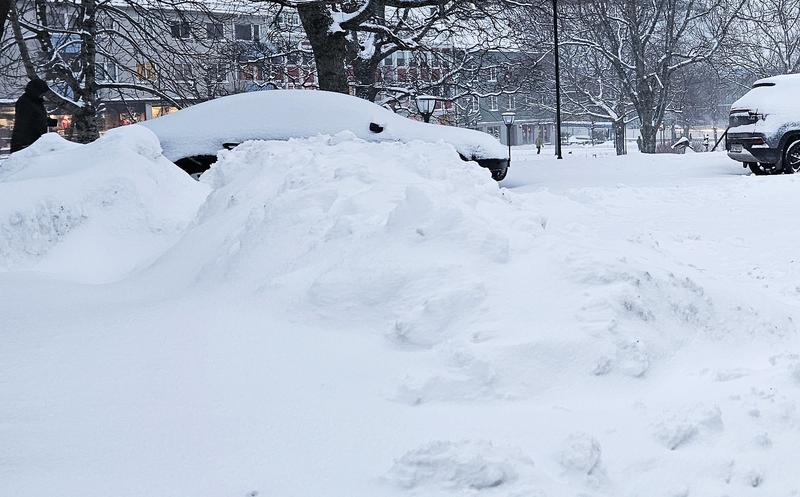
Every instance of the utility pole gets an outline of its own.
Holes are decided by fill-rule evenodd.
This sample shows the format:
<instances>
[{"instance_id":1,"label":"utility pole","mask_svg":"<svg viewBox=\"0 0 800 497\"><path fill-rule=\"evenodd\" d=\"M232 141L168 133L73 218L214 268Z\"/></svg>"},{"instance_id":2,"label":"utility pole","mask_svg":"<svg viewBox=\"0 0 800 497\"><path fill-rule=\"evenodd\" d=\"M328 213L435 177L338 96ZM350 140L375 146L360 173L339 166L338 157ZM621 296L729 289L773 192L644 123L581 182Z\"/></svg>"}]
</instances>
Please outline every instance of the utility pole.
<instances>
[{"instance_id":1,"label":"utility pole","mask_svg":"<svg viewBox=\"0 0 800 497\"><path fill-rule=\"evenodd\" d=\"M553 14L554 36L554 48L555 70L556 98L556 124L555 128L556 136L556 140L555 147L557 159L562 159L561 142L561 124L560 79L559 56L558 25L558 17L557 0L553 0Z\"/></svg>"}]
</instances>

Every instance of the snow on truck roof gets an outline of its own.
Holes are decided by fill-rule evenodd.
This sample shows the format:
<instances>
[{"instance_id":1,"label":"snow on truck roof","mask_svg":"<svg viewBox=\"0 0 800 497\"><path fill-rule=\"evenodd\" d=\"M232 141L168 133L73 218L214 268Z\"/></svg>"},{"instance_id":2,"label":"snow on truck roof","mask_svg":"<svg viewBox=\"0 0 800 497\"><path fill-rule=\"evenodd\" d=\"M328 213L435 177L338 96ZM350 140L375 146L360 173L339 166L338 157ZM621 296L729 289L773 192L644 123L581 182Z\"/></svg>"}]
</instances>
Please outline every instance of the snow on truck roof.
<instances>
[{"instance_id":1,"label":"snow on truck roof","mask_svg":"<svg viewBox=\"0 0 800 497\"><path fill-rule=\"evenodd\" d=\"M731 112L738 112L747 111L775 115L795 116L800 110L800 106L797 102L796 95L800 87L800 74L785 74L760 79L754 82L750 90L731 105ZM769 124L777 124L779 120L771 119ZM764 129L765 123L760 125Z\"/></svg>"},{"instance_id":2,"label":"snow on truck roof","mask_svg":"<svg viewBox=\"0 0 800 497\"><path fill-rule=\"evenodd\" d=\"M776 86L777 83L784 84L800 85L800 74L785 74L759 79L753 83L752 88L772 86Z\"/></svg>"},{"instance_id":3,"label":"snow on truck roof","mask_svg":"<svg viewBox=\"0 0 800 497\"><path fill-rule=\"evenodd\" d=\"M164 155L171 160L198 155L214 155L227 143L239 143L249 140L282 140L334 134L349 130L358 137L367 141L397 141L406 142L416 140L431 142L443 141L451 145L463 156L472 159L507 158L507 150L497 139L480 131L419 122L406 118L366 100L334 92L301 90L272 90L231 95L201 103L140 124L154 132L161 142ZM370 130L371 122L384 129L377 133Z\"/></svg>"}]
</instances>

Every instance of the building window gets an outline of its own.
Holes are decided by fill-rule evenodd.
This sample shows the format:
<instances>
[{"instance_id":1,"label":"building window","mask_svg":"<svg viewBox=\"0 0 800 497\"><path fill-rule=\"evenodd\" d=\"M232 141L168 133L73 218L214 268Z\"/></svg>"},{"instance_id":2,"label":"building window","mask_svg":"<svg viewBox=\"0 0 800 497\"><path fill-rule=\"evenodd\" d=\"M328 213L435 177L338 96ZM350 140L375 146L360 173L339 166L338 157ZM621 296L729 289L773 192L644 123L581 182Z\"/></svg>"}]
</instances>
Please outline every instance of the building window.
<instances>
[{"instance_id":1,"label":"building window","mask_svg":"<svg viewBox=\"0 0 800 497\"><path fill-rule=\"evenodd\" d=\"M398 51L397 53L396 51L396 63L397 67L405 67L406 65L406 53L402 51Z\"/></svg>"},{"instance_id":2,"label":"building window","mask_svg":"<svg viewBox=\"0 0 800 497\"><path fill-rule=\"evenodd\" d=\"M163 116L169 114L178 110L178 108L173 106L162 106L152 105L152 117L155 118Z\"/></svg>"},{"instance_id":3,"label":"building window","mask_svg":"<svg viewBox=\"0 0 800 497\"><path fill-rule=\"evenodd\" d=\"M237 40L252 41L259 41L260 37L260 26L251 24L235 24L235 37Z\"/></svg>"},{"instance_id":4,"label":"building window","mask_svg":"<svg viewBox=\"0 0 800 497\"><path fill-rule=\"evenodd\" d=\"M189 81L193 79L193 73L191 64L180 63L174 64L176 80L179 81Z\"/></svg>"},{"instance_id":5,"label":"building window","mask_svg":"<svg viewBox=\"0 0 800 497\"><path fill-rule=\"evenodd\" d=\"M211 64L207 69L207 74L209 82L225 82L227 79L227 72L226 68L224 64Z\"/></svg>"},{"instance_id":6,"label":"building window","mask_svg":"<svg viewBox=\"0 0 800 497\"><path fill-rule=\"evenodd\" d=\"M515 102L515 96L513 95L508 95L507 108L507 110L511 111L516 109Z\"/></svg>"},{"instance_id":7,"label":"building window","mask_svg":"<svg viewBox=\"0 0 800 497\"><path fill-rule=\"evenodd\" d=\"M253 64L247 64L240 67L239 72L239 79L249 81L263 81L263 72L261 67L257 65Z\"/></svg>"},{"instance_id":8,"label":"building window","mask_svg":"<svg viewBox=\"0 0 800 497\"><path fill-rule=\"evenodd\" d=\"M117 65L113 62L107 61L102 62L98 62L96 66L96 75L98 81L107 82L114 82L118 81L118 69Z\"/></svg>"},{"instance_id":9,"label":"building window","mask_svg":"<svg viewBox=\"0 0 800 497\"><path fill-rule=\"evenodd\" d=\"M78 18L73 10L68 12L63 10L53 9L48 8L47 12L48 24L51 28L68 29L74 29L78 28Z\"/></svg>"},{"instance_id":10,"label":"building window","mask_svg":"<svg viewBox=\"0 0 800 497\"><path fill-rule=\"evenodd\" d=\"M488 110L492 111L496 111L499 110L498 104L498 100L497 96L488 96L487 99Z\"/></svg>"},{"instance_id":11,"label":"building window","mask_svg":"<svg viewBox=\"0 0 800 497\"><path fill-rule=\"evenodd\" d=\"M152 81L156 79L156 72L153 63L136 63L136 72L138 79Z\"/></svg>"},{"instance_id":12,"label":"building window","mask_svg":"<svg viewBox=\"0 0 800 497\"><path fill-rule=\"evenodd\" d=\"M486 128L486 132L491 135L495 137L496 139L500 140L500 136L501 132L500 130L500 126L487 126Z\"/></svg>"},{"instance_id":13,"label":"building window","mask_svg":"<svg viewBox=\"0 0 800 497\"><path fill-rule=\"evenodd\" d=\"M524 124L521 126L522 136L522 144L530 144L534 143L535 139L535 126L530 124Z\"/></svg>"},{"instance_id":14,"label":"building window","mask_svg":"<svg viewBox=\"0 0 800 497\"><path fill-rule=\"evenodd\" d=\"M206 35L207 39L211 39L216 40L224 38L224 28L222 23L206 23Z\"/></svg>"},{"instance_id":15,"label":"building window","mask_svg":"<svg viewBox=\"0 0 800 497\"><path fill-rule=\"evenodd\" d=\"M385 66L390 67L394 66L394 61L392 56L390 55L384 59L383 64Z\"/></svg>"},{"instance_id":16,"label":"building window","mask_svg":"<svg viewBox=\"0 0 800 497\"><path fill-rule=\"evenodd\" d=\"M496 67L490 67L488 70L488 81L491 82L495 82L497 81L497 77L498 71Z\"/></svg>"},{"instance_id":17,"label":"building window","mask_svg":"<svg viewBox=\"0 0 800 497\"><path fill-rule=\"evenodd\" d=\"M102 16L98 16L98 23L101 29L104 30L113 31L118 29L118 25L116 21L111 17L107 15Z\"/></svg>"},{"instance_id":18,"label":"building window","mask_svg":"<svg viewBox=\"0 0 800 497\"><path fill-rule=\"evenodd\" d=\"M468 107L467 111L470 112L478 112L480 109L480 97L476 96L474 96L469 98L468 103Z\"/></svg>"},{"instance_id":19,"label":"building window","mask_svg":"<svg viewBox=\"0 0 800 497\"><path fill-rule=\"evenodd\" d=\"M285 26L290 27L296 26L300 24L299 20L299 16L297 14L289 13L283 13L278 19L279 23Z\"/></svg>"},{"instance_id":20,"label":"building window","mask_svg":"<svg viewBox=\"0 0 800 497\"><path fill-rule=\"evenodd\" d=\"M173 38L182 39L187 39L191 37L190 27L189 23L185 21L179 22L173 22L171 25L171 33Z\"/></svg>"}]
</instances>

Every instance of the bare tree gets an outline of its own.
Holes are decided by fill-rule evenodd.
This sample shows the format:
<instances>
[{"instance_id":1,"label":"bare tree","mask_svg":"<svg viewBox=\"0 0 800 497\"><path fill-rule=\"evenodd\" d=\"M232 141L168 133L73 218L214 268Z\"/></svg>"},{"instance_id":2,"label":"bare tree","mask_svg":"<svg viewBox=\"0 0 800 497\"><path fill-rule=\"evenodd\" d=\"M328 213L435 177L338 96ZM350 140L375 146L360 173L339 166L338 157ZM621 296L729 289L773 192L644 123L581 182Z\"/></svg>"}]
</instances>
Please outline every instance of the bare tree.
<instances>
[{"instance_id":1,"label":"bare tree","mask_svg":"<svg viewBox=\"0 0 800 497\"><path fill-rule=\"evenodd\" d=\"M566 46L561 52L562 83L564 87L562 94L564 110L567 114L612 123L615 139L615 148L618 156L626 153L625 135L626 125L636 119L636 114L619 79L615 77L611 63L595 50L581 46Z\"/></svg>"},{"instance_id":2,"label":"bare tree","mask_svg":"<svg viewBox=\"0 0 800 497\"><path fill-rule=\"evenodd\" d=\"M639 118L644 152L655 153L656 133L661 124L672 97L673 76L681 69L708 59L718 50L732 23L747 0L714 0L708 3L691 0L656 0L649 2L634 0L587 0L572 5L563 17L565 32L565 44L589 49L597 53L609 63L622 91L635 110Z\"/></svg>"},{"instance_id":3,"label":"bare tree","mask_svg":"<svg viewBox=\"0 0 800 497\"><path fill-rule=\"evenodd\" d=\"M286 8L296 9L313 52L320 89L345 93L350 92L351 78L358 95L373 101L385 88L381 81L379 67L384 59L396 51L424 52L440 60L451 55L463 61L463 52L441 50L455 33L462 40L467 40L473 35L477 37L488 29L493 33L492 41L504 38L503 31L493 22L501 17L504 3L494 0L477 2L462 0L253 0L257 2L276 4ZM429 77L430 83L446 84L441 78ZM352 79L347 72L352 67ZM492 48L489 43L483 50ZM475 44L466 42L467 47ZM456 60L450 66L456 67Z\"/></svg>"},{"instance_id":4,"label":"bare tree","mask_svg":"<svg viewBox=\"0 0 800 497\"><path fill-rule=\"evenodd\" d=\"M795 73L800 71L800 0L749 0L738 14L736 28L731 31L731 35L723 46L717 66L727 80L748 88L753 80L779 74Z\"/></svg>"},{"instance_id":5,"label":"bare tree","mask_svg":"<svg viewBox=\"0 0 800 497\"><path fill-rule=\"evenodd\" d=\"M81 142L91 141L99 135L98 119L108 98L123 101L147 96L165 101L179 107L190 101L216 96L219 83L213 76L222 60L215 48L220 42L214 37L205 36L219 20L218 13L209 11L204 1L187 0L177 3L167 0L152 0L146 3L129 0L110 2L94 0L22 0L13 4L10 13L14 42L0 45L0 55L18 62L28 79L39 78L49 81L61 108L72 115L72 139Z\"/></svg>"}]
</instances>

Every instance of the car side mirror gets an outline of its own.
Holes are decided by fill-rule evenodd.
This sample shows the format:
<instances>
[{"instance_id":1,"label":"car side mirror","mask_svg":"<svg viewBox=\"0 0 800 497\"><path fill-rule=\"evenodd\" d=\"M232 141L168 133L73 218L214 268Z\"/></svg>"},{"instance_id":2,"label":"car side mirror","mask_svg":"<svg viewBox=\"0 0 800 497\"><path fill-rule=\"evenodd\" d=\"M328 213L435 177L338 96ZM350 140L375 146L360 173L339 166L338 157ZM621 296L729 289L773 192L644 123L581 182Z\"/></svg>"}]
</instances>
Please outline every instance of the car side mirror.
<instances>
[{"instance_id":1,"label":"car side mirror","mask_svg":"<svg viewBox=\"0 0 800 497\"><path fill-rule=\"evenodd\" d=\"M369 130L372 132L377 134L382 132L384 130L384 126L381 125L373 122L371 122L369 126Z\"/></svg>"}]
</instances>

